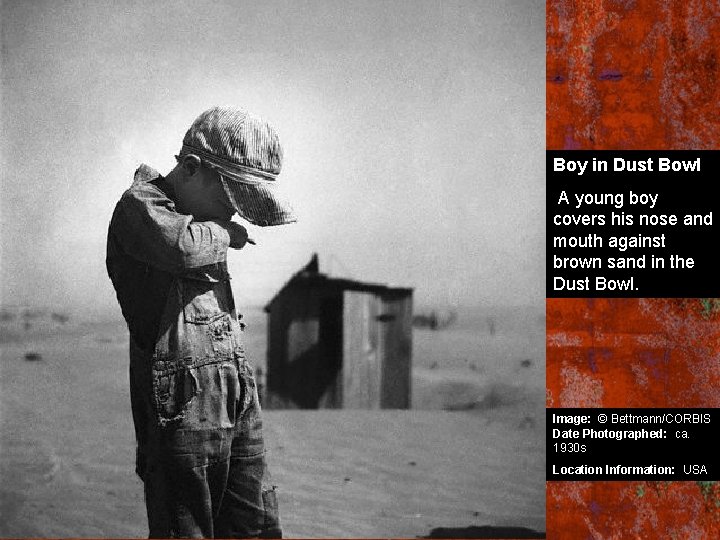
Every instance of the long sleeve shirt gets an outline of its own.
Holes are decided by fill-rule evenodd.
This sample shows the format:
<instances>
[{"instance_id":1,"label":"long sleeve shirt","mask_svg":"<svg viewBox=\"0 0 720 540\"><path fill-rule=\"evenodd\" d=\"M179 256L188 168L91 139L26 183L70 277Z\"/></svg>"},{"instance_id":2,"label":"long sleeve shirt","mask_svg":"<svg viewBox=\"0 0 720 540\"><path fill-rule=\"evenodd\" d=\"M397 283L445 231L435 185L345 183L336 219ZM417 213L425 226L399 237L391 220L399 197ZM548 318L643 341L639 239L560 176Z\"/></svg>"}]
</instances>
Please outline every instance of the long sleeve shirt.
<instances>
[{"instance_id":1,"label":"long sleeve shirt","mask_svg":"<svg viewBox=\"0 0 720 540\"><path fill-rule=\"evenodd\" d=\"M176 210L172 186L152 168L142 164L135 173L133 184L121 197L115 208L108 231L106 266L132 338L141 349L150 351L158 337L160 322L172 286L178 279L215 282L228 279L226 257L231 237L221 222L195 222L191 216L182 214ZM223 302L232 305L232 297Z\"/></svg>"}]
</instances>

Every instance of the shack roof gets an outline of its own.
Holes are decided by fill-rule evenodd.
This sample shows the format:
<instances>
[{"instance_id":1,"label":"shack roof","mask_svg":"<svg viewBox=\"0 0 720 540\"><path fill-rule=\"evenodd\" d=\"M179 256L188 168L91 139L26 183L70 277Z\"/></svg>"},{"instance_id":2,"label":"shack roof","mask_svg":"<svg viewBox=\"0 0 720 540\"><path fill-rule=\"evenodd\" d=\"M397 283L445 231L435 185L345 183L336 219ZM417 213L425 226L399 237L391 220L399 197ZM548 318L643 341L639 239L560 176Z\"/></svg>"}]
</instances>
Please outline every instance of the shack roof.
<instances>
[{"instance_id":1,"label":"shack roof","mask_svg":"<svg viewBox=\"0 0 720 540\"><path fill-rule=\"evenodd\" d=\"M275 295L267 304L264 309L266 313L270 311L272 303L286 292L292 289L304 289L347 290L374 293L384 297L399 298L413 294L413 288L405 287L392 287L384 284L364 282L345 278L338 278L330 277L326 274L319 272L316 255L314 255L310 262L293 276Z\"/></svg>"}]
</instances>

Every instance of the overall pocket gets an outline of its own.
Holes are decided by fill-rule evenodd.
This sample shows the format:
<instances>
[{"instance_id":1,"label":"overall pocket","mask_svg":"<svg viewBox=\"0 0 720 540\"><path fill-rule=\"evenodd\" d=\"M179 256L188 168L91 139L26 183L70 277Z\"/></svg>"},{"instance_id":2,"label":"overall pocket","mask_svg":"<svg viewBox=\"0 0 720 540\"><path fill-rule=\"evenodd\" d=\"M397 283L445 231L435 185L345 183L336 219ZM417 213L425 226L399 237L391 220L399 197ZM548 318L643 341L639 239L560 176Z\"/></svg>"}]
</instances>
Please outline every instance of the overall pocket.
<instances>
[{"instance_id":1,"label":"overall pocket","mask_svg":"<svg viewBox=\"0 0 720 540\"><path fill-rule=\"evenodd\" d=\"M232 312L231 297L228 281L205 281L190 279L181 279L180 284L183 306L184 322L190 324L207 324L221 316Z\"/></svg>"},{"instance_id":2,"label":"overall pocket","mask_svg":"<svg viewBox=\"0 0 720 540\"><path fill-rule=\"evenodd\" d=\"M238 380L238 356L244 354L239 333L239 327L232 314L232 294L227 280L206 280L181 278L177 281L175 310L167 309L167 333L157 342L152 367L152 395L159 426L182 423L187 428L231 427L234 423L238 399L244 399Z\"/></svg>"},{"instance_id":3,"label":"overall pocket","mask_svg":"<svg viewBox=\"0 0 720 540\"><path fill-rule=\"evenodd\" d=\"M195 359L232 359L238 339L236 330L237 322L233 320L232 309L232 294L227 281L210 281L188 280L180 280L180 285L183 308L184 333L188 351Z\"/></svg>"},{"instance_id":4,"label":"overall pocket","mask_svg":"<svg viewBox=\"0 0 720 540\"><path fill-rule=\"evenodd\" d=\"M246 378L236 362L228 359L207 358L198 360L188 359L171 361L158 360L153 364L152 383L153 401L159 427L175 426L190 429L212 429L233 427L240 416L253 406L254 386L248 384Z\"/></svg>"},{"instance_id":5,"label":"overall pocket","mask_svg":"<svg viewBox=\"0 0 720 540\"><path fill-rule=\"evenodd\" d=\"M155 357L152 368L152 388L153 400L158 422L162 428L169 424L178 422L182 420L191 402L198 395L199 385L192 364L192 358L180 359L163 359Z\"/></svg>"}]
</instances>

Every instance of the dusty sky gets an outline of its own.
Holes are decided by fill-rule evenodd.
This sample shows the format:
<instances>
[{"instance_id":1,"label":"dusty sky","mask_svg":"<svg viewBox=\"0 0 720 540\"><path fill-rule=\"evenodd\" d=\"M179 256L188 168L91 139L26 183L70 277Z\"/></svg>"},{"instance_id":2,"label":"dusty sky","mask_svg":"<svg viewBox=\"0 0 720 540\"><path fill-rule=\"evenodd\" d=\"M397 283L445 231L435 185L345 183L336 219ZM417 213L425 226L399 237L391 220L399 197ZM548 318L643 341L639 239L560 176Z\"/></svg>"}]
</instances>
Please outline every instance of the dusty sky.
<instances>
[{"instance_id":1,"label":"dusty sky","mask_svg":"<svg viewBox=\"0 0 720 540\"><path fill-rule=\"evenodd\" d=\"M317 250L322 270L338 276L415 288L416 305L544 304L544 2L536 1L213 1L0 1L2 29L2 175L0 189L0 303L64 308L81 317L120 317L104 265L106 229L116 200L131 182L133 172L143 161L164 173L171 169L185 131L200 112L216 104L242 106L275 124L286 152L281 179L300 216L299 224L253 231L259 245L229 255L239 303L262 304Z\"/></svg>"}]
</instances>

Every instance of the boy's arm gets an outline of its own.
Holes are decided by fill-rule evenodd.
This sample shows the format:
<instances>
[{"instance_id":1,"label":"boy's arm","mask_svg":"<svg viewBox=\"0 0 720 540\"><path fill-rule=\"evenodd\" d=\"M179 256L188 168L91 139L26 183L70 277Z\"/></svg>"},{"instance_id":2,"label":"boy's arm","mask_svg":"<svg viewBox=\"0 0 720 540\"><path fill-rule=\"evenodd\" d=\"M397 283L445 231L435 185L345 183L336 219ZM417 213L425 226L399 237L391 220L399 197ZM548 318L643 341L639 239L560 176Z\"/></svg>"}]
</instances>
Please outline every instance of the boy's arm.
<instances>
[{"instance_id":1,"label":"boy's arm","mask_svg":"<svg viewBox=\"0 0 720 540\"><path fill-rule=\"evenodd\" d=\"M199 267L225 261L228 247L241 248L247 240L247 233L244 227L236 223L215 221L195 222L191 216L178 213L172 201L161 194L149 190L141 192L128 191L122 196L117 209L115 234L123 249L131 256L150 265L172 273L180 273L186 269Z\"/></svg>"}]
</instances>

